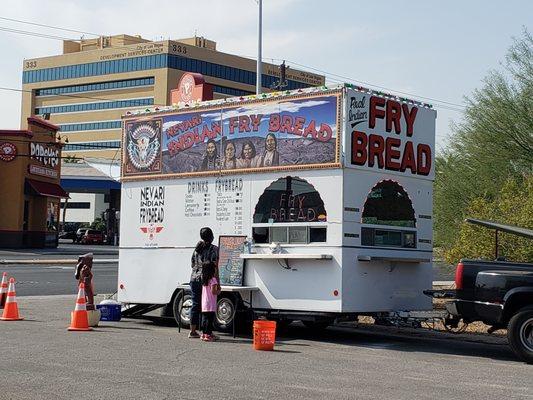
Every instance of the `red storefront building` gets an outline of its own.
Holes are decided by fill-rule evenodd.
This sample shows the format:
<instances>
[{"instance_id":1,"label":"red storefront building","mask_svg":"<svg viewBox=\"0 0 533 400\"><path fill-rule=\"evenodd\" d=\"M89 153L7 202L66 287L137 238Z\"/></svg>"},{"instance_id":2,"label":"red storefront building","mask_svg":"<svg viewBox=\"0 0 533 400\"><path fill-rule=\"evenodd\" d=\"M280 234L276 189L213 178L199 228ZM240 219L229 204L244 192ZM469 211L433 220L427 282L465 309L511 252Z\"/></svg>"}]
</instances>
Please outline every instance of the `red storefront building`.
<instances>
[{"instance_id":1,"label":"red storefront building","mask_svg":"<svg viewBox=\"0 0 533 400\"><path fill-rule=\"evenodd\" d=\"M28 117L26 130L0 130L0 248L43 247L56 247L58 242L58 228L60 200L69 196L60 185L61 154L62 146L57 133L60 128L38 117Z\"/></svg>"}]
</instances>

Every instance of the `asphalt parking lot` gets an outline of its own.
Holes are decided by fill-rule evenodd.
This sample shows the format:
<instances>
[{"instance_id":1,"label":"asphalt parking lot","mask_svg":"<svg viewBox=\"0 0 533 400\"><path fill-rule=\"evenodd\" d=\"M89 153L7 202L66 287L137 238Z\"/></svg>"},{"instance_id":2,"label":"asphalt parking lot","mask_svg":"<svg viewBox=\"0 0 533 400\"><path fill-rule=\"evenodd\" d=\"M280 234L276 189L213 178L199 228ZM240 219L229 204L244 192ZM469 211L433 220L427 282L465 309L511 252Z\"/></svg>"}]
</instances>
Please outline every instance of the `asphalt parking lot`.
<instances>
[{"instance_id":1,"label":"asphalt parking lot","mask_svg":"<svg viewBox=\"0 0 533 400\"><path fill-rule=\"evenodd\" d=\"M219 342L209 343L188 339L186 330L179 334L176 327L147 320L126 319L118 323L104 322L94 332L68 332L69 314L73 308L76 295L67 296L17 297L24 322L0 322L3 361L0 365L0 399L197 399L206 398L229 399L444 399L533 398L532 366L517 361L506 345L506 338L470 335L457 336L426 331L369 326L356 328L346 327L330 328L323 332L313 332L301 326L293 326L279 337L274 352L259 352L252 349L251 338L246 336L235 338L223 334Z\"/></svg>"}]
</instances>

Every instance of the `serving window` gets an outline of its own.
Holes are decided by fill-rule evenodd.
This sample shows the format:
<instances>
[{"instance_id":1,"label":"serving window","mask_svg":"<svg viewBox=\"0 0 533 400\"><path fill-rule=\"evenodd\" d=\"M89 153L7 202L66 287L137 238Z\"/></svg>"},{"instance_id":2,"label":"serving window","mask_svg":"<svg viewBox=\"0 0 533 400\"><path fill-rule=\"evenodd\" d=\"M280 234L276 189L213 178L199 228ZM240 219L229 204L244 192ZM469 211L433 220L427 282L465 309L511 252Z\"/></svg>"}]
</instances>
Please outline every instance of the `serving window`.
<instances>
[{"instance_id":1,"label":"serving window","mask_svg":"<svg viewBox=\"0 0 533 400\"><path fill-rule=\"evenodd\" d=\"M327 230L325 225L327 214L322 200L318 191L309 183L301 178L288 176L272 183L261 195L255 208L253 219L253 238L256 243L276 243L305 244L315 242L326 242Z\"/></svg>"},{"instance_id":2,"label":"serving window","mask_svg":"<svg viewBox=\"0 0 533 400\"><path fill-rule=\"evenodd\" d=\"M390 247L411 248L416 248L416 231L411 228L416 228L416 222L415 213L410 199L403 187L396 182L389 180L384 180L375 185L368 195L364 207L362 217L362 223L372 225L381 225L384 227L361 227L361 244L365 246Z\"/></svg>"}]
</instances>

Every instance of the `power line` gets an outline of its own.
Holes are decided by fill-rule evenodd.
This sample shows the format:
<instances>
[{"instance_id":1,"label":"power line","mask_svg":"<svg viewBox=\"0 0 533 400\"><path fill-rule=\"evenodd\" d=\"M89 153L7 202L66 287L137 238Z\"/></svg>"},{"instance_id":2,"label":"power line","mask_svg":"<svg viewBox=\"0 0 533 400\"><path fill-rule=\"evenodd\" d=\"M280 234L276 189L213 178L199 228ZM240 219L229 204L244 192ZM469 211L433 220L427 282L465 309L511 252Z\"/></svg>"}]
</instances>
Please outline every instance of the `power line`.
<instances>
[{"instance_id":1,"label":"power line","mask_svg":"<svg viewBox=\"0 0 533 400\"><path fill-rule=\"evenodd\" d=\"M412 97L431 101L438 104L431 104L437 108L463 113L466 106L463 104L455 103L430 97L426 97L390 88L373 84L337 74L298 63L290 60L267 57L264 58L270 60L273 65L277 61L285 61L303 68L319 72L324 75L327 80L332 82L341 84L348 83L358 83L358 84L389 91L389 92L403 94ZM241 55L239 56L251 59L255 59L255 57L247 55Z\"/></svg>"},{"instance_id":2,"label":"power line","mask_svg":"<svg viewBox=\"0 0 533 400\"><path fill-rule=\"evenodd\" d=\"M64 37L47 34L29 31L20 30L9 28L4 27L0 27L0 31L4 31L6 32L20 34L28 36L32 36L37 37L49 39L59 40L63 41L64 40L78 40L76 39L68 38Z\"/></svg>"},{"instance_id":3,"label":"power line","mask_svg":"<svg viewBox=\"0 0 533 400\"><path fill-rule=\"evenodd\" d=\"M374 84L368 82L362 81L309 66L290 60L286 60L289 62L300 67L319 72L323 74L331 81L342 83L349 81L376 88L422 99L440 103L439 108L457 112L462 112L465 106L464 104L455 103L430 97L422 96ZM69 40L76 41L80 39L74 39L28 31L18 30L10 28L0 27L0 31L3 31L44 38L59 40ZM81 31L49 25L35 23L33 22L14 19L4 17L0 17L0 19L21 23L61 30L92 35L95 36L105 36L96 33ZM281 59L266 57L267 59L281 61ZM113 47L123 47L128 45L123 45L121 46L110 46ZM255 57L245 56L244 57L253 59ZM341 80L335 78L335 77L343 79ZM458 107L459 109L451 107Z\"/></svg>"},{"instance_id":4,"label":"power line","mask_svg":"<svg viewBox=\"0 0 533 400\"><path fill-rule=\"evenodd\" d=\"M460 107L465 107L465 105L437 99L436 98L426 97L394 89L382 86L369 83L364 81L360 81L352 78L329 72L319 69L304 65L290 60L286 60L286 61L299 66L305 68L317 71L331 76L338 77L342 79L346 79L350 81L369 86L402 94L432 101L435 101L453 106Z\"/></svg>"},{"instance_id":5,"label":"power line","mask_svg":"<svg viewBox=\"0 0 533 400\"><path fill-rule=\"evenodd\" d=\"M86 34L96 36L102 36L102 35L95 33L90 32L82 31L66 28L43 24L27 21L20 20L11 18L3 17L0 16L0 19L3 20L25 24L38 26L53 29L67 31L77 33Z\"/></svg>"},{"instance_id":6,"label":"power line","mask_svg":"<svg viewBox=\"0 0 533 400\"><path fill-rule=\"evenodd\" d=\"M437 108L443 109L460 113L464 113L464 105L434 98L422 96L378 85L377 85L336 74L312 67L301 64L294 61L288 60L290 62L301 67L319 72L325 75L328 80L339 83L352 82L397 93L431 101L438 104L432 104ZM78 41L79 39L68 38L64 37L28 31L18 30L4 27L0 27L0 31L38 37L43 38L59 40L64 41L62 40ZM71 95L57 95L59 96L92 99L91 97ZM97 100L112 101L108 99L104 99L92 98ZM128 45L123 45L121 46L109 46L112 47L124 47ZM161 104L153 104L160 106L166 106ZM341 80L335 78L335 77L343 78ZM271 60L281 60L277 59L271 58ZM54 29L63 29L58 27Z\"/></svg>"}]
</instances>

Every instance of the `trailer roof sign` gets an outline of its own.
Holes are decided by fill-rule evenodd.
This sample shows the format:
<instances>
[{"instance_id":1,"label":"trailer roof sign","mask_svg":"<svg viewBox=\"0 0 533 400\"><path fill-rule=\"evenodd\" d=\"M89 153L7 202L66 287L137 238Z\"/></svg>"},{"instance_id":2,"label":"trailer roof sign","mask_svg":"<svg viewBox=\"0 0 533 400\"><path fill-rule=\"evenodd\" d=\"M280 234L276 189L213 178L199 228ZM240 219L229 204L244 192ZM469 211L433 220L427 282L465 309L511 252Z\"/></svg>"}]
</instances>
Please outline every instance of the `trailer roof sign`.
<instances>
[{"instance_id":1,"label":"trailer roof sign","mask_svg":"<svg viewBox=\"0 0 533 400\"><path fill-rule=\"evenodd\" d=\"M402 103L396 100L348 89L346 105L346 143L347 167L361 168L385 172L406 174L433 179L434 173L434 140L435 132L434 127L435 111L412 104Z\"/></svg>"}]
</instances>

